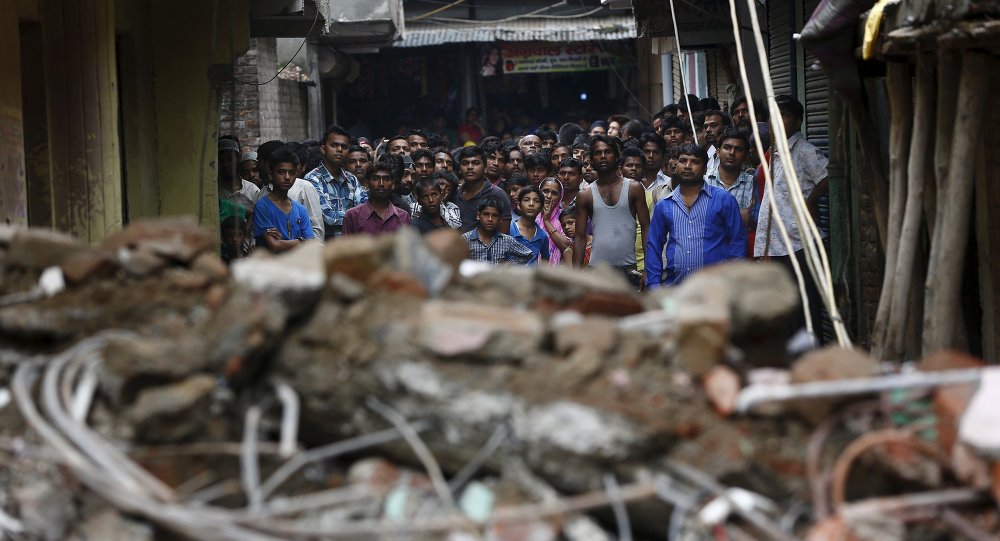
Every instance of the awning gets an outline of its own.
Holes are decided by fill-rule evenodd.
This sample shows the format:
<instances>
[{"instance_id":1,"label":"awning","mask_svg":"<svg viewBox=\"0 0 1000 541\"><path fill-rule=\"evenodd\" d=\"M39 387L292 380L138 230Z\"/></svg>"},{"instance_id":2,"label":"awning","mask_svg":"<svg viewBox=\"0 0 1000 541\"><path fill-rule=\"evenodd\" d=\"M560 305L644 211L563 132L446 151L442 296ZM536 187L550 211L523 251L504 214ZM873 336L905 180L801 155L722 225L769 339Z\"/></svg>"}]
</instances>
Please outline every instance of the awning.
<instances>
[{"instance_id":1,"label":"awning","mask_svg":"<svg viewBox=\"0 0 1000 541\"><path fill-rule=\"evenodd\" d=\"M500 22L406 22L402 40L393 43L393 47L420 47L456 43L487 42L501 41L512 42L544 41L553 42L574 42L598 40L620 40L637 38L635 19L631 16L558 19L554 18L529 18Z\"/></svg>"}]
</instances>

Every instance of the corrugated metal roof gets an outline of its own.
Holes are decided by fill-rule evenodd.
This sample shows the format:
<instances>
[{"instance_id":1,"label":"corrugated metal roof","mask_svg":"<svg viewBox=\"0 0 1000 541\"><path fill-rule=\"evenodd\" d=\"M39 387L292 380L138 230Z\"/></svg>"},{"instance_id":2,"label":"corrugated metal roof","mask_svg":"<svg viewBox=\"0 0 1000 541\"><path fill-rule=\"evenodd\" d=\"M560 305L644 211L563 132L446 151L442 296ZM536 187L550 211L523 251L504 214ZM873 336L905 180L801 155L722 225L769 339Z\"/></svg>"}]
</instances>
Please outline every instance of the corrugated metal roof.
<instances>
[{"instance_id":1,"label":"corrugated metal roof","mask_svg":"<svg viewBox=\"0 0 1000 541\"><path fill-rule=\"evenodd\" d=\"M563 19L541 18L528 18L502 22L472 23L450 22L406 22L402 40L394 43L393 47L419 47L458 43L503 41L510 42L540 41L561 42L572 42L596 40L616 40L631 39L637 36L634 17L629 16L617 16L613 17Z\"/></svg>"}]
</instances>

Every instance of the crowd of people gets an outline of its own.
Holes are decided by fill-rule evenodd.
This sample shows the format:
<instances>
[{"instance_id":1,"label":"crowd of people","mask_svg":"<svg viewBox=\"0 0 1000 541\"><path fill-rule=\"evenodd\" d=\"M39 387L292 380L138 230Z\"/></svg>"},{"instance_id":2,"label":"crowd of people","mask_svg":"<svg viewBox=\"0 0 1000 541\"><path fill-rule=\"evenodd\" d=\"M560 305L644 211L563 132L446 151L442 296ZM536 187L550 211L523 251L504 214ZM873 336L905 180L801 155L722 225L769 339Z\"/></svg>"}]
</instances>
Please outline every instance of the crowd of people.
<instances>
[{"instance_id":1,"label":"crowd of people","mask_svg":"<svg viewBox=\"0 0 1000 541\"><path fill-rule=\"evenodd\" d=\"M245 153L232 135L219 139L219 186L223 257L228 260L246 256L253 248L281 252L305 242L335 243L340 236L380 235L411 226L421 233L447 228L459 230L469 245L470 258L499 264L592 266L600 264L614 267L639 289L677 284L705 266L732 259L768 257L791 267L790 257L803 258L782 162L756 152L749 111L755 105L739 98L724 112L714 98L689 97L645 119L617 115L591 122L587 129L570 122L556 130L543 126L510 142L464 130L463 145L452 149L447 138L417 128L376 141L354 136L339 125L328 126L321 140L296 143L269 141ZM788 95L776 99L796 172L813 216L827 187L826 158L800 131L804 115L803 105ZM771 167L777 206L771 209L765 189L763 167ZM789 253L778 235L777 219L782 221L792 238L793 253ZM758 124L763 149L772 149L768 124ZM806 284L810 296L818 295L813 284ZM767 118L759 104L755 116Z\"/></svg>"}]
</instances>

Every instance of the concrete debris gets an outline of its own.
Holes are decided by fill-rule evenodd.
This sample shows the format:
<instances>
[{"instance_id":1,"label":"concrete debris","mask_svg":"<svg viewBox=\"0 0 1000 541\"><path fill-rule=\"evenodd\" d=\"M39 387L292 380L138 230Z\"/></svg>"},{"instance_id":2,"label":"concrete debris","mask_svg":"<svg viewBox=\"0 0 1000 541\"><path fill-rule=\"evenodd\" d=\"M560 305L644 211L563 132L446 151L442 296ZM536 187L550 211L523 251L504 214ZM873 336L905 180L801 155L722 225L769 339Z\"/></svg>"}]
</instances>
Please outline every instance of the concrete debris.
<instances>
[{"instance_id":1,"label":"concrete debris","mask_svg":"<svg viewBox=\"0 0 1000 541\"><path fill-rule=\"evenodd\" d=\"M995 460L1000 459L1000 410L997 406L1000 402L1000 368L991 367L983 370L979 386L968 407L962 416L959 426L959 440L974 449L980 454L987 456Z\"/></svg>"},{"instance_id":2,"label":"concrete debris","mask_svg":"<svg viewBox=\"0 0 1000 541\"><path fill-rule=\"evenodd\" d=\"M809 353L799 359L791 368L791 383L804 383L822 381L831 381L869 377L879 374L879 365L875 359L857 350L832 346ZM819 422L828 415L831 410L844 401L843 399L832 398L824 400L813 400L792 402L791 406L796 412L812 422Z\"/></svg>"},{"instance_id":3,"label":"concrete debris","mask_svg":"<svg viewBox=\"0 0 1000 541\"><path fill-rule=\"evenodd\" d=\"M610 268L579 272L564 266L468 268L466 243L453 231L339 239L324 246L309 243L276 257L259 253L227 266L215 255L218 240L188 218L136 222L93 249L56 232L0 227L0 403L0 444L0 529L30 540L148 540L180 537L217 540L356 539L579 541L634 539L672 538L838 539L909 539L910 516L894 510L876 518L847 515L851 500L967 485L966 499L921 507L979 517L978 528L1000 527L997 505L984 498L1000 499L995 371L960 353L943 352L922 361L918 372L887 374L865 353L833 347L812 352L792 364L784 357L789 320L798 308L797 290L778 266L735 262L711 267L676 286L640 296ZM885 460L904 460L901 448L951 475L907 477ZM889 429L896 439L843 457L865 432ZM865 405L858 397L889 391L881 405ZM768 411L739 416L745 405L764 403ZM45 273L53 281L49 296L36 294Z\"/></svg>"},{"instance_id":4,"label":"concrete debris","mask_svg":"<svg viewBox=\"0 0 1000 541\"><path fill-rule=\"evenodd\" d=\"M46 268L61 265L80 253L88 251L86 246L72 237L54 230L34 229L16 229L9 238L4 256L4 265L10 267L35 270L41 271Z\"/></svg>"}]
</instances>

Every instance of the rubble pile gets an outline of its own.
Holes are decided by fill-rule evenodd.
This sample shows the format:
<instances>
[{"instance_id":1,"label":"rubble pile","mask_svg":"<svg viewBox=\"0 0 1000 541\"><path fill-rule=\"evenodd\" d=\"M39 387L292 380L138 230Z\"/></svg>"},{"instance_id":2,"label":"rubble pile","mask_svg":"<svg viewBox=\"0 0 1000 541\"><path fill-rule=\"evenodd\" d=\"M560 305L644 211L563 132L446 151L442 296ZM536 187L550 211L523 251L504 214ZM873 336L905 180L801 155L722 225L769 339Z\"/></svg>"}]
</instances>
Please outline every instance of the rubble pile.
<instances>
[{"instance_id":1,"label":"rubble pile","mask_svg":"<svg viewBox=\"0 0 1000 541\"><path fill-rule=\"evenodd\" d=\"M971 537L998 529L996 431L985 383L852 395L797 396L802 386L879 380L884 368L861 352L836 348L814 351L787 368L788 317L799 307L796 289L778 266L738 262L709 268L675 288L637 296L617 273L600 269L583 273L560 267L480 267L465 260L465 242L451 231L342 239L323 247L310 243L280 257L259 254L226 267L214 254L214 237L187 219L135 223L94 249L49 231L0 228L0 461L0 531L22 539L433 539L546 540L677 539L944 539L953 531ZM923 360L918 370L948 377L958 369L992 373L974 358L944 352Z\"/></svg>"}]
</instances>

